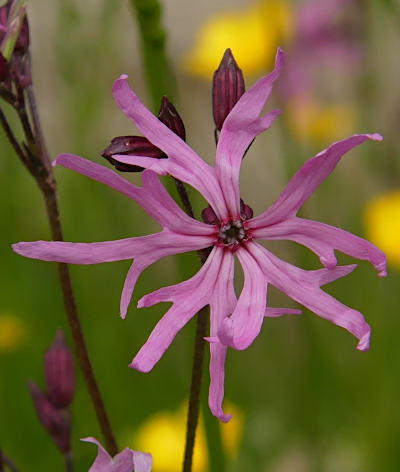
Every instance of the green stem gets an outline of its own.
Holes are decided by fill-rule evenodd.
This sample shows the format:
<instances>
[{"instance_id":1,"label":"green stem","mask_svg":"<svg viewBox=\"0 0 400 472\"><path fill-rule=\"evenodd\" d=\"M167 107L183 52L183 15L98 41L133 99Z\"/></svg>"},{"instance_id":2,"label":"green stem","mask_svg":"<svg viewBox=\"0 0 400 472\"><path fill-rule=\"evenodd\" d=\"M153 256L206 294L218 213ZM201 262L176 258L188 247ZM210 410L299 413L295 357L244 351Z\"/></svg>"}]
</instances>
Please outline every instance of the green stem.
<instances>
[{"instance_id":1,"label":"green stem","mask_svg":"<svg viewBox=\"0 0 400 472\"><path fill-rule=\"evenodd\" d=\"M192 468L192 463L195 441L195 437L200 409L200 400L203 364L205 349L205 342L204 338L207 333L209 311L208 306L202 309L197 315L197 323L194 354L191 385L187 421L187 428L183 467L183 472L191 472Z\"/></svg>"},{"instance_id":2,"label":"green stem","mask_svg":"<svg viewBox=\"0 0 400 472\"><path fill-rule=\"evenodd\" d=\"M172 99L175 91L174 76L166 52L166 33L161 23L162 8L158 0L131 0L132 7L139 26L142 56L144 66L148 89L150 93L154 112L157 111L160 105L162 97L165 95Z\"/></svg>"}]
</instances>

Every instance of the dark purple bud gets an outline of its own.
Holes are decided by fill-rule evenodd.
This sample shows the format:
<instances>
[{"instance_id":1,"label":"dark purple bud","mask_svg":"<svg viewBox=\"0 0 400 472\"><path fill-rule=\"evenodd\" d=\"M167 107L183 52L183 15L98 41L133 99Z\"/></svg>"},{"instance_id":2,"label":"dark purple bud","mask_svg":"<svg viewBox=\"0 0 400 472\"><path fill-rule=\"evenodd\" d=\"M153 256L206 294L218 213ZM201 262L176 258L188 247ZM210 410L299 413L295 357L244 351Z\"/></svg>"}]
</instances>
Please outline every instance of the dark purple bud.
<instances>
[{"instance_id":1,"label":"dark purple bud","mask_svg":"<svg viewBox=\"0 0 400 472\"><path fill-rule=\"evenodd\" d=\"M113 139L112 140L110 145L103 151L102 156L106 158L117 170L125 172L139 172L143 171L143 167L117 162L112 156L116 154L131 155L151 157L159 159L165 157L164 153L158 148L148 141L147 138L138 136L120 136Z\"/></svg>"},{"instance_id":2,"label":"dark purple bud","mask_svg":"<svg viewBox=\"0 0 400 472\"><path fill-rule=\"evenodd\" d=\"M208 206L202 211L201 215L204 222L208 224L218 224L219 220L218 220L217 216L211 206Z\"/></svg>"},{"instance_id":3,"label":"dark purple bud","mask_svg":"<svg viewBox=\"0 0 400 472\"><path fill-rule=\"evenodd\" d=\"M5 58L4 57L0 51L0 82L2 82L7 79L9 71L9 66Z\"/></svg>"},{"instance_id":4,"label":"dark purple bud","mask_svg":"<svg viewBox=\"0 0 400 472\"><path fill-rule=\"evenodd\" d=\"M244 203L242 199L240 199L240 211L242 219L245 220L251 219L253 216L253 212L252 208Z\"/></svg>"},{"instance_id":5,"label":"dark purple bud","mask_svg":"<svg viewBox=\"0 0 400 472\"><path fill-rule=\"evenodd\" d=\"M48 393L48 397L50 401L55 407L60 409L68 407L71 403L75 392L75 382L74 359L73 354L66 344L63 332L59 330L56 335L54 342L47 351L45 355L45 376Z\"/></svg>"},{"instance_id":6,"label":"dark purple bud","mask_svg":"<svg viewBox=\"0 0 400 472\"><path fill-rule=\"evenodd\" d=\"M186 136L184 124L181 118L173 104L169 101L167 97L163 96L160 109L158 116L159 120L164 124L176 134L185 142Z\"/></svg>"},{"instance_id":7,"label":"dark purple bud","mask_svg":"<svg viewBox=\"0 0 400 472\"><path fill-rule=\"evenodd\" d=\"M67 412L56 409L48 398L39 388L36 384L31 381L28 381L28 387L32 396L37 414L40 421L48 433L62 452L67 454L70 450L70 430L71 428L69 416Z\"/></svg>"},{"instance_id":8,"label":"dark purple bud","mask_svg":"<svg viewBox=\"0 0 400 472\"><path fill-rule=\"evenodd\" d=\"M213 87L212 91L213 111L214 121L217 129L221 130L224 121L236 103L243 94L245 90L244 80L242 71L238 66L234 58L230 49L226 49L222 60L218 68L215 72L213 78Z\"/></svg>"}]
</instances>

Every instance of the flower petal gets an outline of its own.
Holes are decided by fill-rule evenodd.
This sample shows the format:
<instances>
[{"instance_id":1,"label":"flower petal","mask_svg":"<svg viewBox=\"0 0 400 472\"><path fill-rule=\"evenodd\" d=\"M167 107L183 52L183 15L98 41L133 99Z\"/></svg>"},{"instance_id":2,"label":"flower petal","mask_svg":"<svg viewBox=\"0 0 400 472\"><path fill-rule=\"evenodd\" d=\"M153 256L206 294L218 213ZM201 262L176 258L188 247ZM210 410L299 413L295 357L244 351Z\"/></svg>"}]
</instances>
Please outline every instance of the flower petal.
<instances>
[{"instance_id":1,"label":"flower petal","mask_svg":"<svg viewBox=\"0 0 400 472\"><path fill-rule=\"evenodd\" d=\"M309 271L303 270L281 260L268 251L257 243L251 242L247 244L248 250L258 262L264 273L265 277L270 283L296 301L300 303L319 316L328 320L335 324L344 328L360 340L356 348L363 351L369 349L370 327L366 322L363 315L358 311L345 306L337 300L320 289L320 285L332 281L345 275L352 270L353 266L338 267L330 270L322 269L315 271Z\"/></svg>"},{"instance_id":2,"label":"flower petal","mask_svg":"<svg viewBox=\"0 0 400 472\"><path fill-rule=\"evenodd\" d=\"M61 154L54 160L53 165L60 165L66 168L73 170L94 180L102 183L120 192L139 203L145 211L157 221L162 226L177 232L188 234L212 234L213 228L199 221L189 217L176 203L161 183L155 173L148 171L143 172L142 177L143 183L143 187L137 187L122 177L114 171L103 166L78 156L70 154Z\"/></svg>"},{"instance_id":3,"label":"flower petal","mask_svg":"<svg viewBox=\"0 0 400 472\"><path fill-rule=\"evenodd\" d=\"M234 276L234 257L231 252L225 251L223 257L219 274L216 280L215 286L210 301L211 318L210 327L210 338L217 338L219 328L224 319L233 313L237 301L235 293L233 280ZM232 416L224 413L222 406L224 396L225 366L227 347L219 342L212 342L210 345L210 371L209 406L212 414L224 422L228 422Z\"/></svg>"},{"instance_id":4,"label":"flower petal","mask_svg":"<svg viewBox=\"0 0 400 472\"><path fill-rule=\"evenodd\" d=\"M345 140L334 143L328 148L307 161L300 170L296 173L278 198L266 211L249 222L252 229L264 227L281 221L288 218L295 216L300 208L316 189L332 172L343 155L351 149L369 139L380 142L383 138L378 134L362 134L355 135Z\"/></svg>"},{"instance_id":5,"label":"flower petal","mask_svg":"<svg viewBox=\"0 0 400 472\"><path fill-rule=\"evenodd\" d=\"M129 448L126 448L112 458L104 448L99 441L92 437L82 438L81 441L93 443L98 446L98 454L93 464L89 470L89 472L132 472L133 470L136 472L151 472L152 464L152 455L138 451L135 451Z\"/></svg>"},{"instance_id":6,"label":"flower petal","mask_svg":"<svg viewBox=\"0 0 400 472\"><path fill-rule=\"evenodd\" d=\"M386 257L384 253L374 245L368 241L339 228L315 221L294 217L269 226L261 227L252 231L253 237L257 239L272 240L278 239L279 240L285 239L294 241L307 247L319 256L322 264L326 267L330 269L335 267L337 262L334 252L335 249L361 260L368 260L375 268L378 272L379 277L386 276ZM253 221L249 221L249 228L253 225Z\"/></svg>"},{"instance_id":7,"label":"flower petal","mask_svg":"<svg viewBox=\"0 0 400 472\"><path fill-rule=\"evenodd\" d=\"M236 349L241 350L246 349L254 340L260 332L265 313L265 309L267 292L267 281L256 259L244 248L240 248L236 253L243 269L245 279L243 288L237 304L231 317L225 318L221 326L218 334L221 342Z\"/></svg>"},{"instance_id":8,"label":"flower petal","mask_svg":"<svg viewBox=\"0 0 400 472\"><path fill-rule=\"evenodd\" d=\"M93 264L130 259L137 257L148 257L153 258L154 254L158 254L158 258L171 254L175 254L207 247L212 244L213 238L209 236L197 236L180 234L165 230L161 232L146 236L110 241L90 243L77 243L53 241L20 242L12 245L14 251L23 256L36 259L74 264Z\"/></svg>"},{"instance_id":9,"label":"flower petal","mask_svg":"<svg viewBox=\"0 0 400 472\"><path fill-rule=\"evenodd\" d=\"M229 209L231 218L239 218L240 212L239 177L242 158L247 148L255 137L270 126L274 120L281 112L276 110L258 118L271 92L273 84L280 74L284 63L284 53L279 47L276 56L275 69L268 75L262 78L239 99L225 120L221 132L218 143L216 156L215 169Z\"/></svg>"},{"instance_id":10,"label":"flower petal","mask_svg":"<svg viewBox=\"0 0 400 472\"><path fill-rule=\"evenodd\" d=\"M112 465L112 458L108 453L103 447L99 441L92 437L88 437L81 439L81 441L93 443L98 446L98 454L94 462L88 472L104 472L111 469Z\"/></svg>"},{"instance_id":11,"label":"flower petal","mask_svg":"<svg viewBox=\"0 0 400 472\"><path fill-rule=\"evenodd\" d=\"M119 107L133 122L142 134L153 144L164 151L168 158L160 160L153 159L149 161L143 158L145 162L138 164L146 168L150 167L157 173L167 172L197 189L207 200L221 219L226 218L226 207L224 203L223 195L213 168L202 159L182 140L146 108L129 86L126 75L122 75L114 84L113 89L114 97ZM121 156L117 155L112 157L121 162L130 156ZM134 162L137 156L129 161Z\"/></svg>"},{"instance_id":12,"label":"flower petal","mask_svg":"<svg viewBox=\"0 0 400 472\"><path fill-rule=\"evenodd\" d=\"M149 372L160 359L175 337L182 327L203 307L209 303L211 290L214 288L221 264L223 252L222 248L214 247L206 262L195 276L179 284L162 288L156 291L146 295L139 301L138 307L144 307L151 306L157 303L167 301L172 301L173 305L161 319L153 330L148 339L133 360L129 366L143 372ZM195 292L196 296L192 296Z\"/></svg>"}]
</instances>

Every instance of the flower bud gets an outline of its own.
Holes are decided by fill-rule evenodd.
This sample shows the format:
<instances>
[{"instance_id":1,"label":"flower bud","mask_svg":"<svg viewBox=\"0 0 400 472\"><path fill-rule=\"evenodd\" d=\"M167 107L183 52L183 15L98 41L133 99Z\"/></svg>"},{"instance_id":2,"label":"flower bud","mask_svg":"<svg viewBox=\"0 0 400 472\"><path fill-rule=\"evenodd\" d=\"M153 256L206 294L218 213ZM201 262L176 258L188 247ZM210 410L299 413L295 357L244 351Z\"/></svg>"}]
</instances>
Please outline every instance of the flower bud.
<instances>
[{"instance_id":1,"label":"flower bud","mask_svg":"<svg viewBox=\"0 0 400 472\"><path fill-rule=\"evenodd\" d=\"M68 453L70 450L70 430L71 428L69 416L66 412L61 411L54 407L47 397L39 388L36 384L31 381L28 381L28 387L32 396L37 414L40 421L48 433L59 448L64 453Z\"/></svg>"},{"instance_id":2,"label":"flower bud","mask_svg":"<svg viewBox=\"0 0 400 472\"><path fill-rule=\"evenodd\" d=\"M218 218L211 206L209 206L204 209L203 210L201 214L203 221L208 224L217 224L218 222Z\"/></svg>"},{"instance_id":3,"label":"flower bud","mask_svg":"<svg viewBox=\"0 0 400 472\"><path fill-rule=\"evenodd\" d=\"M215 72L213 78L213 87L212 91L213 111L214 121L217 129L221 130L224 121L236 103L243 94L245 90L244 80L242 71L238 66L234 58L230 49L226 49L222 60L218 68Z\"/></svg>"},{"instance_id":4,"label":"flower bud","mask_svg":"<svg viewBox=\"0 0 400 472\"><path fill-rule=\"evenodd\" d=\"M75 387L74 356L66 344L63 332L59 330L52 345L47 351L45 355L45 376L49 400L55 407L60 409L68 407L71 403L74 395Z\"/></svg>"},{"instance_id":5,"label":"flower bud","mask_svg":"<svg viewBox=\"0 0 400 472\"><path fill-rule=\"evenodd\" d=\"M243 220L247 220L252 218L253 216L253 209L249 206L244 203L242 199L240 199L240 213Z\"/></svg>"},{"instance_id":6,"label":"flower bud","mask_svg":"<svg viewBox=\"0 0 400 472\"><path fill-rule=\"evenodd\" d=\"M163 96L160 109L158 116L159 120L164 124L176 134L185 142L186 134L184 124L181 118L176 109L166 96Z\"/></svg>"},{"instance_id":7,"label":"flower bud","mask_svg":"<svg viewBox=\"0 0 400 472\"><path fill-rule=\"evenodd\" d=\"M121 154L141 156L151 157L159 159L165 157L164 153L150 142L147 138L138 136L119 136L112 139L111 144L103 151L102 156L106 158L117 170L124 172L140 172L144 170L140 166L121 163L111 157L116 154Z\"/></svg>"}]
</instances>

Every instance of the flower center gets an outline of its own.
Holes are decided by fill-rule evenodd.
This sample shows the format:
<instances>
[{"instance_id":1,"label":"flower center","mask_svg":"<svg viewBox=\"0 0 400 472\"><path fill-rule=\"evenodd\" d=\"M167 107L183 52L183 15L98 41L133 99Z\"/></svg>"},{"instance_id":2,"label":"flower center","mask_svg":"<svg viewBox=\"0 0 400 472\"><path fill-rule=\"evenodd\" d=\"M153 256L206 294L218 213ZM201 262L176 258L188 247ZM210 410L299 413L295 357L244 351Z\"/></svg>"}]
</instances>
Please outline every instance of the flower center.
<instances>
[{"instance_id":1,"label":"flower center","mask_svg":"<svg viewBox=\"0 0 400 472\"><path fill-rule=\"evenodd\" d=\"M226 246L234 246L239 244L247 240L247 235L245 229L241 220L234 220L236 221L231 221L225 224L220 226L218 234L218 242Z\"/></svg>"}]
</instances>

